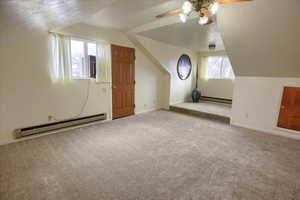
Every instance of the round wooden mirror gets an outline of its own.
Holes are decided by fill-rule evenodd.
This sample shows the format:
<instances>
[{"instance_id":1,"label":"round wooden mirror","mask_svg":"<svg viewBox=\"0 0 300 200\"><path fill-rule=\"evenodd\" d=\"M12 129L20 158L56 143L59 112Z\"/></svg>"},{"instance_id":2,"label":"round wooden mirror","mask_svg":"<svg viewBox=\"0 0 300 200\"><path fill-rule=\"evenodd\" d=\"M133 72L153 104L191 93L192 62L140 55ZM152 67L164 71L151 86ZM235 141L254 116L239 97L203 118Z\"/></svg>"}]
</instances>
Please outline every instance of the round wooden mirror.
<instances>
[{"instance_id":1,"label":"round wooden mirror","mask_svg":"<svg viewBox=\"0 0 300 200\"><path fill-rule=\"evenodd\" d=\"M188 79L191 73L192 67L192 65L190 57L187 55L185 54L181 56L178 61L177 66L177 70L178 76L181 80L185 80Z\"/></svg>"}]
</instances>

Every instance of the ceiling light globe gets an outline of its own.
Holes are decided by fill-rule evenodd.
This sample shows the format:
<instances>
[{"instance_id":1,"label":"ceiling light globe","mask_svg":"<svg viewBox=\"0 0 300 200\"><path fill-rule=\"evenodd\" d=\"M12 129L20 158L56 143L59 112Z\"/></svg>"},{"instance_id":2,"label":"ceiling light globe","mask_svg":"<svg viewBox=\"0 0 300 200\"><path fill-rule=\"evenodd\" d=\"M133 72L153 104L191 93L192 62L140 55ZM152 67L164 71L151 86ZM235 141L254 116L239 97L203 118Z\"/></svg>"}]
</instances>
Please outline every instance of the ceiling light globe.
<instances>
[{"instance_id":1,"label":"ceiling light globe","mask_svg":"<svg viewBox=\"0 0 300 200\"><path fill-rule=\"evenodd\" d=\"M218 11L219 7L219 3L215 2L214 3L210 5L209 10L212 15L215 15Z\"/></svg>"},{"instance_id":2,"label":"ceiling light globe","mask_svg":"<svg viewBox=\"0 0 300 200\"><path fill-rule=\"evenodd\" d=\"M182 7L182 10L184 14L189 14L192 10L193 6L191 2L189 1L185 1Z\"/></svg>"},{"instance_id":3,"label":"ceiling light globe","mask_svg":"<svg viewBox=\"0 0 300 200\"><path fill-rule=\"evenodd\" d=\"M185 14L181 13L179 14L180 20L184 23L186 23L187 19L187 16Z\"/></svg>"},{"instance_id":4,"label":"ceiling light globe","mask_svg":"<svg viewBox=\"0 0 300 200\"><path fill-rule=\"evenodd\" d=\"M199 18L199 23L200 25L204 25L208 23L209 19L207 16L204 16Z\"/></svg>"}]
</instances>

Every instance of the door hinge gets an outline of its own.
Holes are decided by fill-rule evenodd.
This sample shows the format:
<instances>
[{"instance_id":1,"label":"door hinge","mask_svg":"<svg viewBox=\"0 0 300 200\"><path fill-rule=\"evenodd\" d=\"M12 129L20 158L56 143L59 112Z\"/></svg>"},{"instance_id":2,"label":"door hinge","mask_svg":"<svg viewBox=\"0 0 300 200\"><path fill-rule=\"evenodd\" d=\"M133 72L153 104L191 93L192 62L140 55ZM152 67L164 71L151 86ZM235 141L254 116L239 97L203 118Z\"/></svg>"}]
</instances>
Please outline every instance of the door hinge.
<instances>
[{"instance_id":1,"label":"door hinge","mask_svg":"<svg viewBox=\"0 0 300 200\"><path fill-rule=\"evenodd\" d=\"M134 84L136 84L136 81L134 79Z\"/></svg>"},{"instance_id":2,"label":"door hinge","mask_svg":"<svg viewBox=\"0 0 300 200\"><path fill-rule=\"evenodd\" d=\"M133 105L134 109L136 106L134 103Z\"/></svg>"}]
</instances>

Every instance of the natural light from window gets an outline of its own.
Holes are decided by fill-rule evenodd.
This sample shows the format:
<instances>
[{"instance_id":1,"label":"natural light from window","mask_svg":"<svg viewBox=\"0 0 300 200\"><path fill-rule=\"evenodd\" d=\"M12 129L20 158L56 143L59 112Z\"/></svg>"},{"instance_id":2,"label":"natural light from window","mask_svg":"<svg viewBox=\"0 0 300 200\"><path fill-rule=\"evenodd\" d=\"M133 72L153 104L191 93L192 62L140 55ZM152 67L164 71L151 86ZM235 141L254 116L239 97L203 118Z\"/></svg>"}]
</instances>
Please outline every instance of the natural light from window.
<instances>
[{"instance_id":1,"label":"natural light from window","mask_svg":"<svg viewBox=\"0 0 300 200\"><path fill-rule=\"evenodd\" d=\"M90 43L89 41L88 46L88 55L96 56L96 44L94 43Z\"/></svg>"},{"instance_id":2,"label":"natural light from window","mask_svg":"<svg viewBox=\"0 0 300 200\"><path fill-rule=\"evenodd\" d=\"M84 43L83 41L71 40L71 45L72 63L72 78L76 79L85 78L86 78L85 68L85 62L84 47Z\"/></svg>"},{"instance_id":3,"label":"natural light from window","mask_svg":"<svg viewBox=\"0 0 300 200\"><path fill-rule=\"evenodd\" d=\"M212 56L208 57L206 72L206 79L235 79L235 77L229 58L226 56Z\"/></svg>"},{"instance_id":4,"label":"natural light from window","mask_svg":"<svg viewBox=\"0 0 300 200\"><path fill-rule=\"evenodd\" d=\"M96 56L97 52L96 43L90 42L84 40L76 39L72 39L71 42L71 59L72 65L71 69L72 75L72 79L86 79L90 78L90 72L91 70L89 66L90 66L90 56Z\"/></svg>"}]
</instances>

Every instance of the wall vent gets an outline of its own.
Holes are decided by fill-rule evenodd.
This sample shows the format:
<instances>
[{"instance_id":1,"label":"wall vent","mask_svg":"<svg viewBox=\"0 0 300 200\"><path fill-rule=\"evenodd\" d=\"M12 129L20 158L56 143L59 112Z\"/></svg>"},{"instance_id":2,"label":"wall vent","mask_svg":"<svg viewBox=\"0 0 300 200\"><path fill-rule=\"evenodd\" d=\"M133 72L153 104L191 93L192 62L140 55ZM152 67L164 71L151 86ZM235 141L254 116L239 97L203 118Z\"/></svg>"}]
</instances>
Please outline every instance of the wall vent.
<instances>
[{"instance_id":1,"label":"wall vent","mask_svg":"<svg viewBox=\"0 0 300 200\"><path fill-rule=\"evenodd\" d=\"M24 128L16 129L15 131L15 135L17 139L23 137L31 135L44 133L50 131L61 129L65 128L70 127L81 125L93 122L104 120L107 118L106 115L107 114L97 114L99 115L94 115L80 118L65 120L57 122L49 123L41 125L33 126Z\"/></svg>"}]
</instances>

